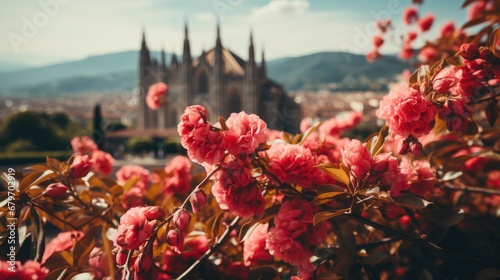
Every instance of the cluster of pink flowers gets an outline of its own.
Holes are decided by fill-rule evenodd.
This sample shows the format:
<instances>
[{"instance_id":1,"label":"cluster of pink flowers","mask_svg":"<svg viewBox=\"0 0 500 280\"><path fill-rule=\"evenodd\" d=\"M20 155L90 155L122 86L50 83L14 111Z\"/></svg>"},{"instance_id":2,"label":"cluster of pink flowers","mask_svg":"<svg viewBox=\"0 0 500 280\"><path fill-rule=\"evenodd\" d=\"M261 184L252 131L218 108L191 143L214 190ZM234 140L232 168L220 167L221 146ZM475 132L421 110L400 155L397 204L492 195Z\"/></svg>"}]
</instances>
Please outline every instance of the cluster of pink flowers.
<instances>
[{"instance_id":1,"label":"cluster of pink flowers","mask_svg":"<svg viewBox=\"0 0 500 280\"><path fill-rule=\"evenodd\" d=\"M237 113L232 113L226 122L229 130L224 132L224 138L225 146L230 154L237 156L242 154L247 155L252 154L258 146L266 141L265 135L265 131L268 125L256 115L252 114L248 115L244 112Z\"/></svg>"},{"instance_id":2,"label":"cluster of pink flowers","mask_svg":"<svg viewBox=\"0 0 500 280\"><path fill-rule=\"evenodd\" d=\"M350 171L350 180L353 185L358 188L365 187L368 185L374 185L379 186L381 190L389 191L394 196L398 196L402 190L408 189L407 175L401 171L398 160L389 153L382 153L372 157L367 149L365 144L357 140L352 140L348 143L347 143L341 151L343 163Z\"/></svg>"},{"instance_id":3,"label":"cluster of pink flowers","mask_svg":"<svg viewBox=\"0 0 500 280\"><path fill-rule=\"evenodd\" d=\"M49 272L47 268L42 267L40 263L29 260L22 264L18 261L15 262L15 266L11 266L11 262L0 261L0 279L11 280L9 279L16 280L33 280L44 279ZM14 271L10 270L14 268Z\"/></svg>"},{"instance_id":4,"label":"cluster of pink flowers","mask_svg":"<svg viewBox=\"0 0 500 280\"><path fill-rule=\"evenodd\" d=\"M114 158L110 154L103 151L99 149L97 145L92 139L87 136L80 137L75 137L71 140L71 144L75 155L75 159L71 168L79 170L73 172L73 177L76 178L84 177L90 170L87 171L87 167L90 162L93 170L101 173L105 175L109 175L113 169Z\"/></svg>"},{"instance_id":5,"label":"cluster of pink flowers","mask_svg":"<svg viewBox=\"0 0 500 280\"><path fill-rule=\"evenodd\" d=\"M408 157L403 157L401 164L401 171L406 174L410 185L408 191L416 194L422 197L428 197L432 190L435 186L437 182L434 170L430 166L429 162L424 161L420 160L415 160L411 161Z\"/></svg>"},{"instance_id":6,"label":"cluster of pink flowers","mask_svg":"<svg viewBox=\"0 0 500 280\"><path fill-rule=\"evenodd\" d=\"M429 133L435 124L435 117L437 109L432 102L426 100L425 96L422 95L418 89L411 88L404 84L400 84L391 89L390 93L383 98L376 112L377 117L385 120L391 131L391 133L405 137L411 136L417 138Z\"/></svg>"},{"instance_id":7,"label":"cluster of pink flowers","mask_svg":"<svg viewBox=\"0 0 500 280\"><path fill-rule=\"evenodd\" d=\"M142 201L141 199L146 193L149 180L150 172L146 169L141 166L137 165L130 164L128 165L123 165L115 174L116 177L119 184L123 185L129 180L134 178L139 179L124 195L122 204L126 210L132 207L142 206Z\"/></svg>"},{"instance_id":8,"label":"cluster of pink flowers","mask_svg":"<svg viewBox=\"0 0 500 280\"><path fill-rule=\"evenodd\" d=\"M323 173L315 167L318 163L318 160L311 150L303 146L299 145L283 144L285 145L275 144L268 150L266 152L269 157L269 172L273 174L283 183L296 184L306 188L325 183L326 178Z\"/></svg>"},{"instance_id":9,"label":"cluster of pink flowers","mask_svg":"<svg viewBox=\"0 0 500 280\"><path fill-rule=\"evenodd\" d=\"M187 149L189 158L193 161L201 164L205 162L210 165L214 165L221 161L225 154L225 147L223 147L223 136L220 130L212 125L208 120L207 114L205 108L199 105L194 105L186 108L184 113L178 126L178 132L181 137L181 143L183 147Z\"/></svg>"},{"instance_id":10,"label":"cluster of pink flowers","mask_svg":"<svg viewBox=\"0 0 500 280\"><path fill-rule=\"evenodd\" d=\"M89 137L85 135L84 136L78 137L74 137L71 141L71 145L73 150L75 154L79 154L83 155L87 154L88 155L92 154L93 151L98 150L98 147L96 143Z\"/></svg>"},{"instance_id":11,"label":"cluster of pink flowers","mask_svg":"<svg viewBox=\"0 0 500 280\"><path fill-rule=\"evenodd\" d=\"M149 207L135 207L128 210L120 219L120 224L118 227L118 231L114 237L114 245L123 249L136 250L146 241L150 238L156 225L158 219L162 219L164 217L164 213L160 207L154 206Z\"/></svg>"},{"instance_id":12,"label":"cluster of pink flowers","mask_svg":"<svg viewBox=\"0 0 500 280\"><path fill-rule=\"evenodd\" d=\"M191 172L193 167L191 162L188 157L182 156L176 156L165 166L164 171L169 175L164 179L163 186L163 190L167 195L178 194L184 194L188 193L191 188L191 183L192 177Z\"/></svg>"},{"instance_id":13,"label":"cluster of pink flowers","mask_svg":"<svg viewBox=\"0 0 500 280\"><path fill-rule=\"evenodd\" d=\"M214 174L215 182L212 188L212 193L216 199L221 209L225 209L241 217L246 217L255 215L263 212L264 210L265 202L257 181L253 178L249 166L249 162L234 158L226 163L222 163L222 168Z\"/></svg>"},{"instance_id":14,"label":"cluster of pink flowers","mask_svg":"<svg viewBox=\"0 0 500 280\"><path fill-rule=\"evenodd\" d=\"M269 231L266 238L266 249L268 249L270 254L296 267L298 271L298 275L303 279L311 279L314 269L313 265L309 261L313 253L308 248L312 245L316 246L320 245L327 235L327 223L322 223L313 227L313 218L316 211L310 203L299 199L293 200L285 201L282 205L277 215L274 219L274 226Z\"/></svg>"},{"instance_id":15,"label":"cluster of pink flowers","mask_svg":"<svg viewBox=\"0 0 500 280\"><path fill-rule=\"evenodd\" d=\"M266 238L268 230L269 224L259 224L254 230L250 236L244 241L243 252L243 257L245 265L249 266L253 264L257 265L261 263L269 263L274 261L273 257L270 254L266 249Z\"/></svg>"},{"instance_id":16,"label":"cluster of pink flowers","mask_svg":"<svg viewBox=\"0 0 500 280\"><path fill-rule=\"evenodd\" d=\"M163 103L163 99L166 94L167 96L168 90L168 85L162 82L160 82L152 85L149 89L146 98L146 103L150 109L155 110L159 108Z\"/></svg>"}]
</instances>

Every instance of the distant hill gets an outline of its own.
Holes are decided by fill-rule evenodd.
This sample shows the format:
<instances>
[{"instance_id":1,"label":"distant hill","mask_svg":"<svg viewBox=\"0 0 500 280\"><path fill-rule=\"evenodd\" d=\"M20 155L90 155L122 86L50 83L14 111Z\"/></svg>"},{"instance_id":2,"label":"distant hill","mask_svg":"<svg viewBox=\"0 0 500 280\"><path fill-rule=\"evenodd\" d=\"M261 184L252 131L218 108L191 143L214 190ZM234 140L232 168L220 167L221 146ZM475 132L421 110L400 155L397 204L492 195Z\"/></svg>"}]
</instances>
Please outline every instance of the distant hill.
<instances>
[{"instance_id":1,"label":"distant hill","mask_svg":"<svg viewBox=\"0 0 500 280\"><path fill-rule=\"evenodd\" d=\"M138 71L139 51L134 51L123 52L89 57L82 60L63 63L42 67L0 73L0 94L5 96L20 93L30 96L59 96L63 94L76 94L80 93L122 90L129 91L136 87L138 82ZM368 63L363 55L357 55L340 52L324 52L296 57L289 57L270 60L267 64L269 77L283 85L286 90L322 90L322 89L343 91L350 90L383 90L387 81L391 80L403 70L402 66L381 61L373 63ZM159 52L152 52L152 56L159 58ZM167 54L167 61L170 61L170 54Z\"/></svg>"},{"instance_id":2,"label":"distant hill","mask_svg":"<svg viewBox=\"0 0 500 280\"><path fill-rule=\"evenodd\" d=\"M7 92L16 89L25 89L37 85L49 84L54 81L60 82L64 79L80 77L95 77L102 80L102 75L106 75L118 73L131 72L137 72L138 67L139 55L139 51L128 51L124 52L93 56L80 60L57 64L41 67L15 71L4 73L0 73L0 91ZM159 52L152 52L152 57L159 57ZM167 53L167 59L170 59L170 55Z\"/></svg>"},{"instance_id":3,"label":"distant hill","mask_svg":"<svg viewBox=\"0 0 500 280\"><path fill-rule=\"evenodd\" d=\"M284 86L286 90L319 90L323 89L340 90L355 90L376 89L370 87L377 86L384 86L387 80L392 80L394 76L401 73L404 68L400 65L383 61L377 61L373 63L368 63L363 55L359 55L342 52L323 52L303 56L284 59L269 64L268 69L269 76L276 80Z\"/></svg>"},{"instance_id":4,"label":"distant hill","mask_svg":"<svg viewBox=\"0 0 500 280\"><path fill-rule=\"evenodd\" d=\"M29 66L24 64L16 63L12 63L0 62L0 73L4 72L8 72L20 70L26 69L31 67Z\"/></svg>"}]
</instances>

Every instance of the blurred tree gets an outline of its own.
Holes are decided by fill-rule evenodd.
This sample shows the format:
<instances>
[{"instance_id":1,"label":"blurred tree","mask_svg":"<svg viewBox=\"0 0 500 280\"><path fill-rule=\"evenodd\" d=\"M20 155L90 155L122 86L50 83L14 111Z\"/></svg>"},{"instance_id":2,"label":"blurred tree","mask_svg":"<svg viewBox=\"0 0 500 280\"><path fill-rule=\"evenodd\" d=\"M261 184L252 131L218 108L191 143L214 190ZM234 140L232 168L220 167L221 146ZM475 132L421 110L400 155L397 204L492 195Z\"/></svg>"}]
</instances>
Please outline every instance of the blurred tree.
<instances>
[{"instance_id":1,"label":"blurred tree","mask_svg":"<svg viewBox=\"0 0 500 280\"><path fill-rule=\"evenodd\" d=\"M50 117L51 121L59 128L64 130L65 129L67 128L70 123L70 120L67 114L62 112L58 112L58 113L51 114Z\"/></svg>"},{"instance_id":2,"label":"blurred tree","mask_svg":"<svg viewBox=\"0 0 500 280\"><path fill-rule=\"evenodd\" d=\"M16 141L21 140L29 141L34 144L37 150L42 151L59 150L63 150L69 141L58 134L56 127L51 121L51 118L45 113L41 113L30 111L17 113L6 120L1 130L0 139L0 144L5 147Z\"/></svg>"},{"instance_id":3,"label":"blurred tree","mask_svg":"<svg viewBox=\"0 0 500 280\"><path fill-rule=\"evenodd\" d=\"M128 127L120 122L113 122L108 124L107 123L105 130L108 131L116 131L123 130L127 128Z\"/></svg>"},{"instance_id":4,"label":"blurred tree","mask_svg":"<svg viewBox=\"0 0 500 280\"><path fill-rule=\"evenodd\" d=\"M104 146L105 133L104 131L103 124L103 120L101 112L101 108L99 104L96 104L94 108L93 123L93 128L91 136L95 143L98 145L99 149L103 150Z\"/></svg>"}]
</instances>

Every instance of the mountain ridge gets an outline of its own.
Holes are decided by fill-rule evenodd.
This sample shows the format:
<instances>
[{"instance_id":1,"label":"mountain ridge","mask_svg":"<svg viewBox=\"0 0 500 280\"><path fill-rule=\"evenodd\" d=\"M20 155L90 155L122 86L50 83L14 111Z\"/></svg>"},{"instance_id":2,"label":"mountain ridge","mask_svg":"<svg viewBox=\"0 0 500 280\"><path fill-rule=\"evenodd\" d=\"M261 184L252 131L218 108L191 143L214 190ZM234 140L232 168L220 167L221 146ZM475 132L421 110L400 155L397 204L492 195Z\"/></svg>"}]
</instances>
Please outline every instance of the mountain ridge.
<instances>
[{"instance_id":1,"label":"mountain ridge","mask_svg":"<svg viewBox=\"0 0 500 280\"><path fill-rule=\"evenodd\" d=\"M51 65L8 72L0 72L0 94L5 95L14 94L19 92L33 96L43 95L48 96L66 94L74 94L115 90L123 90L130 91L137 87L138 79L137 75L139 56L139 51L126 51L115 53L92 56L81 60L65 62ZM400 74L404 67L383 61L368 63L363 55L354 54L343 52L330 52L325 51L300 56L279 58L266 62L268 76L285 87L286 91L307 90L370 90L385 89L383 84L394 79L395 75ZM160 58L160 52L153 51L150 56ZM171 54L166 53L167 61L171 60Z\"/></svg>"}]
</instances>

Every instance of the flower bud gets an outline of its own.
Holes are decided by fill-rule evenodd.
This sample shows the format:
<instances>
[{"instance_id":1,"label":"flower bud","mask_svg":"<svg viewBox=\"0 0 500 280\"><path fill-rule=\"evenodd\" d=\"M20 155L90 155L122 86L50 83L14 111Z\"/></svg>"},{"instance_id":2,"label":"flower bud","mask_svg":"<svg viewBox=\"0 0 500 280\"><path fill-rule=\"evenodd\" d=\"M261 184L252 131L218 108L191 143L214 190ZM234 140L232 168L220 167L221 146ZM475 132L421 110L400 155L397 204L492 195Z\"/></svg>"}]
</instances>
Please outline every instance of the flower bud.
<instances>
[{"instance_id":1,"label":"flower bud","mask_svg":"<svg viewBox=\"0 0 500 280\"><path fill-rule=\"evenodd\" d=\"M409 149L409 143L406 139L404 140L399 142L398 145L398 153L402 155L405 154L407 154Z\"/></svg>"},{"instance_id":2,"label":"flower bud","mask_svg":"<svg viewBox=\"0 0 500 280\"><path fill-rule=\"evenodd\" d=\"M423 147L421 143L417 140L417 141L411 143L410 146L411 153L415 155L416 156L421 156L422 154Z\"/></svg>"},{"instance_id":3,"label":"flower bud","mask_svg":"<svg viewBox=\"0 0 500 280\"><path fill-rule=\"evenodd\" d=\"M158 206L150 206L152 207L148 207L144 210L144 214L148 220L154 220L161 219L164 217L164 213L160 207Z\"/></svg>"},{"instance_id":4,"label":"flower bud","mask_svg":"<svg viewBox=\"0 0 500 280\"><path fill-rule=\"evenodd\" d=\"M118 253L116 255L116 262L118 266L122 266L126 263L128 255L128 250L126 250L120 249Z\"/></svg>"},{"instance_id":5,"label":"flower bud","mask_svg":"<svg viewBox=\"0 0 500 280\"><path fill-rule=\"evenodd\" d=\"M44 194L49 197L56 198L64 198L68 197L69 193L66 191L68 191L68 187L61 183L54 183L52 184L51 184L45 189Z\"/></svg>"},{"instance_id":6,"label":"flower bud","mask_svg":"<svg viewBox=\"0 0 500 280\"><path fill-rule=\"evenodd\" d=\"M168 231L166 240L167 244L168 244L173 247L174 251L178 253L181 253L183 248L184 238L181 232L177 229L173 229L169 231Z\"/></svg>"},{"instance_id":7,"label":"flower bud","mask_svg":"<svg viewBox=\"0 0 500 280\"><path fill-rule=\"evenodd\" d=\"M467 60L471 60L476 59L479 55L479 49L477 45L475 44L463 44L460 48L461 53L460 54L463 58Z\"/></svg>"},{"instance_id":8,"label":"flower bud","mask_svg":"<svg viewBox=\"0 0 500 280\"><path fill-rule=\"evenodd\" d=\"M197 190L190 196L190 200L189 198L192 207L193 213L197 213L199 209L201 209L205 207L207 200L207 198L204 192L200 190Z\"/></svg>"},{"instance_id":9,"label":"flower bud","mask_svg":"<svg viewBox=\"0 0 500 280\"><path fill-rule=\"evenodd\" d=\"M190 221L191 218L189 213L185 210L184 209L180 209L176 211L173 216L173 220L176 226L181 232L185 232L188 228Z\"/></svg>"},{"instance_id":10,"label":"flower bud","mask_svg":"<svg viewBox=\"0 0 500 280\"><path fill-rule=\"evenodd\" d=\"M82 156L80 155L76 155L70 167L70 175L74 178L78 178L85 177L90 171L92 167L93 163L93 161L86 155Z\"/></svg>"},{"instance_id":11,"label":"flower bud","mask_svg":"<svg viewBox=\"0 0 500 280\"><path fill-rule=\"evenodd\" d=\"M145 254L143 253L137 258L140 263L140 267L142 271L146 272L150 271L151 268L153 264L153 261L150 255L149 254Z\"/></svg>"}]
</instances>

